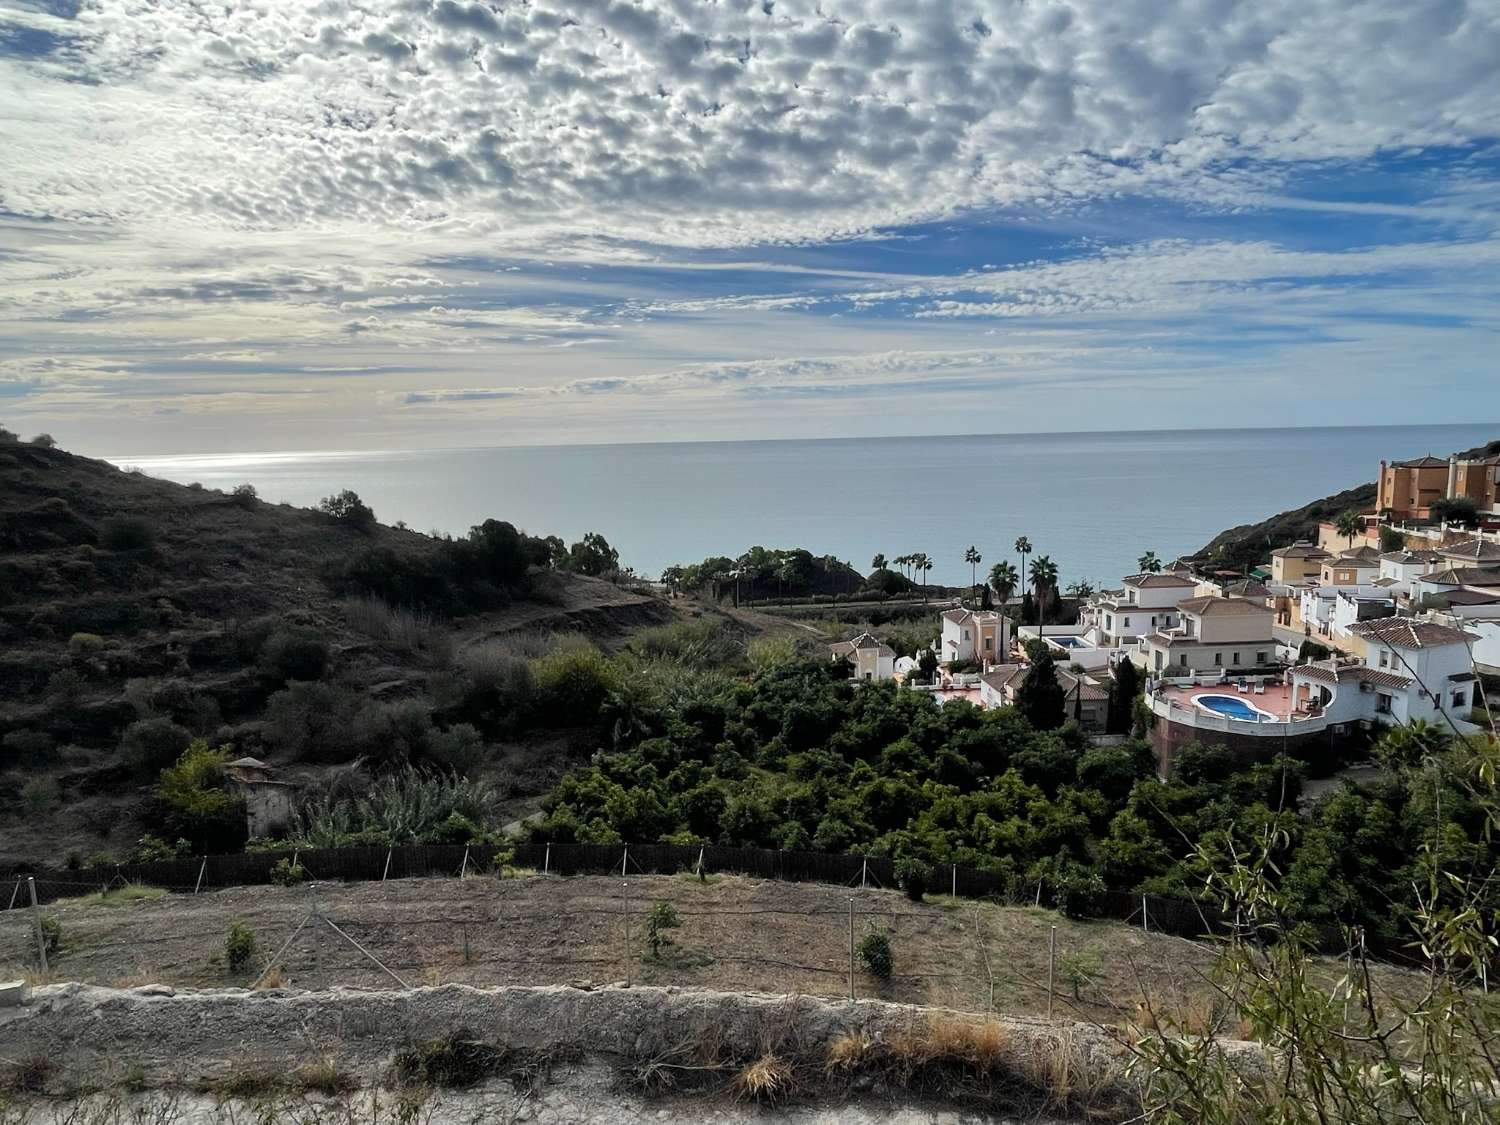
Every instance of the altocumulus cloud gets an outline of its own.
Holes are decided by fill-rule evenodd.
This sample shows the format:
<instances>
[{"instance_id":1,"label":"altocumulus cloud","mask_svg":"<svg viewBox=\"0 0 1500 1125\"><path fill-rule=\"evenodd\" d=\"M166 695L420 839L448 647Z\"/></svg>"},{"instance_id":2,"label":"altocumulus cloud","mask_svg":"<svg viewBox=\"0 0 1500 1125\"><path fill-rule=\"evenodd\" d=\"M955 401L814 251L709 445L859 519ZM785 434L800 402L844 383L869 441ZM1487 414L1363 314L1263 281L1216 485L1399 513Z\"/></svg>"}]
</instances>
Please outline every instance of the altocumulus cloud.
<instances>
[{"instance_id":1,"label":"altocumulus cloud","mask_svg":"<svg viewBox=\"0 0 1500 1125\"><path fill-rule=\"evenodd\" d=\"M591 400L624 408L645 396L831 397L1020 386L1019 362L1043 385L1082 362L1107 369L1160 361L1163 324L1198 334L1207 315L1233 322L1292 317L1307 338L1330 339L1310 318L1396 310L1411 318L1439 310L1489 331L1481 279L1496 266L1494 133L1500 117L1500 4L1493 0L1170 2L1007 0L572 0L210 5L171 0L10 1L0 16L0 226L11 249L0 260L0 372L9 397L46 422L137 385L131 410L169 409L174 394L230 403L293 379L317 401L312 434L334 417L450 402L534 411ZM1110 236L1110 201L1151 199L1184 213L1234 216L1337 208L1336 191L1295 198L1304 171L1358 170L1393 153L1436 153L1393 198L1344 205L1371 229L1340 244L1286 246L1261 226L1242 237ZM986 272L968 261L900 269L894 257L861 257L860 240L929 237L933 224L1015 218L1060 235L1086 228L1093 241ZM1032 318L1077 326L1038 342L984 341L980 334ZM736 262L762 261L776 247L785 288L734 284ZM1426 339L1379 337L1409 374ZM224 355L265 358L259 384L220 360ZM1358 307L1339 307L1338 288L1359 287ZM1375 222L1429 225L1382 235ZM1479 353L1467 342L1454 349L1460 366ZM588 364L561 358L585 342Z\"/></svg>"}]
</instances>

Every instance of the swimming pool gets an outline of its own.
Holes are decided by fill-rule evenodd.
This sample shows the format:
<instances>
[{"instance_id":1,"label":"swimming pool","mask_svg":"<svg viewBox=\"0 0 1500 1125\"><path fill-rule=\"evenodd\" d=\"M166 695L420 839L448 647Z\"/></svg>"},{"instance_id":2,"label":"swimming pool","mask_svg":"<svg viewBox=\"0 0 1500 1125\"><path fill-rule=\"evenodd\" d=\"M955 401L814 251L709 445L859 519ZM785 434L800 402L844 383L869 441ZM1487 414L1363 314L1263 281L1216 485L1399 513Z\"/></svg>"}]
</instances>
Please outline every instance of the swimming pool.
<instances>
[{"instance_id":1,"label":"swimming pool","mask_svg":"<svg viewBox=\"0 0 1500 1125\"><path fill-rule=\"evenodd\" d=\"M1251 705L1246 699L1236 696L1214 694L1197 696L1195 702L1199 707L1237 721L1250 722L1278 722L1276 716Z\"/></svg>"},{"instance_id":2,"label":"swimming pool","mask_svg":"<svg viewBox=\"0 0 1500 1125\"><path fill-rule=\"evenodd\" d=\"M1082 647L1082 642L1078 637L1066 636L1046 637L1045 639L1050 642L1065 648L1075 648Z\"/></svg>"}]
</instances>

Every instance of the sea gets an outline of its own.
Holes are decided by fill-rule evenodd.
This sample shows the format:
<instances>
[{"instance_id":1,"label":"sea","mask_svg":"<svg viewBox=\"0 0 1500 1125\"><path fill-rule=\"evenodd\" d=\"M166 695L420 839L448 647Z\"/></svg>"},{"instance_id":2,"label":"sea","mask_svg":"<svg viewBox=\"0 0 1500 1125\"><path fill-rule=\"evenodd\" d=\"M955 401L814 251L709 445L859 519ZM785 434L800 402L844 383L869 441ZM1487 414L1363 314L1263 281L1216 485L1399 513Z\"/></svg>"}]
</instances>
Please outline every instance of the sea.
<instances>
[{"instance_id":1,"label":"sea","mask_svg":"<svg viewBox=\"0 0 1500 1125\"><path fill-rule=\"evenodd\" d=\"M1497 425L1185 430L312 452L254 452L111 459L171 480L225 489L250 481L264 499L308 506L336 491L353 488L385 522L458 535L487 518L505 519L533 534L558 534L570 542L588 531L601 532L638 573L655 577L664 567L717 555L736 556L754 545L834 555L867 572L872 556L925 552L936 563L928 581L958 586L971 580L964 553L971 544L982 553L981 574L998 560L1018 561L1012 544L1020 535L1057 564L1064 586L1079 579L1112 586L1150 549L1165 561L1200 548L1219 532L1375 479L1379 460L1444 455L1500 438Z\"/></svg>"}]
</instances>

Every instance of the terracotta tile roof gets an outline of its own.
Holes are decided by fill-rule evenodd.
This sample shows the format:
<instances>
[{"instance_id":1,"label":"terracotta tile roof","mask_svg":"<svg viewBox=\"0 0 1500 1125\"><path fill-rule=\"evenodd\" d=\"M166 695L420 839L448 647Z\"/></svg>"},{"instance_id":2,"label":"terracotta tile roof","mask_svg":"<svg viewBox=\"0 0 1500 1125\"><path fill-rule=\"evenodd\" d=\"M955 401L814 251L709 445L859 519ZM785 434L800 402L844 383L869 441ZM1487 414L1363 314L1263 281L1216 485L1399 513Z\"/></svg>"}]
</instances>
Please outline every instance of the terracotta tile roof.
<instances>
[{"instance_id":1,"label":"terracotta tile roof","mask_svg":"<svg viewBox=\"0 0 1500 1125\"><path fill-rule=\"evenodd\" d=\"M1085 701L1107 701L1108 693L1106 689L1081 678L1061 667L1056 667L1056 676L1069 701L1078 698ZM1030 667L1024 664L1006 664L998 666L981 676L981 682L1002 693L1008 688L1017 688Z\"/></svg>"},{"instance_id":2,"label":"terracotta tile roof","mask_svg":"<svg viewBox=\"0 0 1500 1125\"><path fill-rule=\"evenodd\" d=\"M999 620L1000 614L996 611L978 611L967 609L950 609L941 615L944 619L957 623L962 623L971 619L981 623Z\"/></svg>"},{"instance_id":3,"label":"terracotta tile roof","mask_svg":"<svg viewBox=\"0 0 1500 1125\"><path fill-rule=\"evenodd\" d=\"M1023 677L1028 666L1023 664L1002 664L981 675L981 682L1000 692L1014 681L1018 681Z\"/></svg>"},{"instance_id":4,"label":"terracotta tile roof","mask_svg":"<svg viewBox=\"0 0 1500 1125\"><path fill-rule=\"evenodd\" d=\"M1192 579L1178 574L1166 573L1146 573L1129 576L1123 579L1125 585L1140 588L1191 587L1197 585Z\"/></svg>"},{"instance_id":5,"label":"terracotta tile roof","mask_svg":"<svg viewBox=\"0 0 1500 1125\"><path fill-rule=\"evenodd\" d=\"M1298 542L1286 547L1277 549L1271 552L1273 557L1288 558L1318 559L1331 557L1330 553L1313 544L1305 542Z\"/></svg>"},{"instance_id":6,"label":"terracotta tile roof","mask_svg":"<svg viewBox=\"0 0 1500 1125\"><path fill-rule=\"evenodd\" d=\"M1440 584L1455 585L1500 586L1500 567L1450 567L1420 576L1420 580Z\"/></svg>"},{"instance_id":7,"label":"terracotta tile roof","mask_svg":"<svg viewBox=\"0 0 1500 1125\"><path fill-rule=\"evenodd\" d=\"M1442 556L1435 550L1417 549L1419 550L1403 550L1387 553L1380 556L1382 561L1390 561L1402 564L1434 562L1440 561Z\"/></svg>"},{"instance_id":8,"label":"terracotta tile roof","mask_svg":"<svg viewBox=\"0 0 1500 1125\"><path fill-rule=\"evenodd\" d=\"M842 656L849 657L856 650L864 650L875 649L878 656L895 656L894 650L885 645L872 635L866 632L848 641L835 643L829 646L831 656Z\"/></svg>"},{"instance_id":9,"label":"terracotta tile roof","mask_svg":"<svg viewBox=\"0 0 1500 1125\"><path fill-rule=\"evenodd\" d=\"M1368 546L1364 546L1342 552L1337 557L1336 562L1356 563L1362 565L1378 565L1381 558L1380 553L1375 548Z\"/></svg>"},{"instance_id":10,"label":"terracotta tile roof","mask_svg":"<svg viewBox=\"0 0 1500 1125\"><path fill-rule=\"evenodd\" d=\"M1422 458L1392 463L1391 468L1448 468L1449 461L1429 455Z\"/></svg>"},{"instance_id":11,"label":"terracotta tile roof","mask_svg":"<svg viewBox=\"0 0 1500 1125\"><path fill-rule=\"evenodd\" d=\"M1225 588L1225 596L1249 598L1263 598L1269 596L1270 591L1264 584L1247 579L1228 584Z\"/></svg>"},{"instance_id":12,"label":"terracotta tile roof","mask_svg":"<svg viewBox=\"0 0 1500 1125\"><path fill-rule=\"evenodd\" d=\"M1244 598L1224 597L1200 597L1179 602L1177 607L1184 612L1199 616L1244 616L1264 614L1268 615L1273 611L1264 604Z\"/></svg>"},{"instance_id":13,"label":"terracotta tile roof","mask_svg":"<svg viewBox=\"0 0 1500 1125\"><path fill-rule=\"evenodd\" d=\"M1376 686L1398 689L1409 687L1412 683L1411 679L1383 670L1360 665L1331 668L1325 663L1312 663L1291 668L1291 674L1334 686L1342 682L1368 682Z\"/></svg>"},{"instance_id":14,"label":"terracotta tile roof","mask_svg":"<svg viewBox=\"0 0 1500 1125\"><path fill-rule=\"evenodd\" d=\"M1473 606L1494 604L1500 601L1500 589L1490 592L1481 590L1461 589L1455 589L1435 596L1452 605L1469 605Z\"/></svg>"},{"instance_id":15,"label":"terracotta tile roof","mask_svg":"<svg viewBox=\"0 0 1500 1125\"><path fill-rule=\"evenodd\" d=\"M1356 623L1348 627L1350 632L1365 638L1396 647L1420 649L1466 643L1471 637L1469 633L1430 621L1407 617L1389 617Z\"/></svg>"},{"instance_id":16,"label":"terracotta tile roof","mask_svg":"<svg viewBox=\"0 0 1500 1125\"><path fill-rule=\"evenodd\" d=\"M1438 553L1447 559L1469 562L1500 562L1500 544L1476 538L1475 539L1441 548Z\"/></svg>"}]
</instances>

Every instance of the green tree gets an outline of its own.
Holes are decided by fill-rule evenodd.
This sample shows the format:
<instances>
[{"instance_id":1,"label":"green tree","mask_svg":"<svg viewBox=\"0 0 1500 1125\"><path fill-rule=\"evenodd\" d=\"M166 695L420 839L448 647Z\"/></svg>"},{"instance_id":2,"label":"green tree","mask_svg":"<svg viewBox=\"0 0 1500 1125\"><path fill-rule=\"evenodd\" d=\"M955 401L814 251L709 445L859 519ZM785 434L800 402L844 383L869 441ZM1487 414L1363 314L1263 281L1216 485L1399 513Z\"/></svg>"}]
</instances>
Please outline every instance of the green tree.
<instances>
[{"instance_id":1,"label":"green tree","mask_svg":"<svg viewBox=\"0 0 1500 1125\"><path fill-rule=\"evenodd\" d=\"M1108 729L1110 733L1126 734L1131 728L1135 700L1141 695L1142 686L1139 670L1133 661L1127 658L1121 658L1113 665L1109 694Z\"/></svg>"},{"instance_id":2,"label":"green tree","mask_svg":"<svg viewBox=\"0 0 1500 1125\"><path fill-rule=\"evenodd\" d=\"M1055 598L1058 579L1058 568L1047 555L1041 555L1031 564L1031 578L1033 588L1036 592L1038 619L1039 637L1044 630L1047 602L1049 597Z\"/></svg>"},{"instance_id":3,"label":"green tree","mask_svg":"<svg viewBox=\"0 0 1500 1125\"><path fill-rule=\"evenodd\" d=\"M1018 576L1014 567L1007 562L1001 561L993 565L989 573L989 586L994 590L997 601L1003 607L1014 594L1018 583Z\"/></svg>"},{"instance_id":4,"label":"green tree","mask_svg":"<svg viewBox=\"0 0 1500 1125\"><path fill-rule=\"evenodd\" d=\"M1149 550L1137 559L1138 573L1159 573L1162 569L1162 564L1154 551Z\"/></svg>"},{"instance_id":5,"label":"green tree","mask_svg":"<svg viewBox=\"0 0 1500 1125\"><path fill-rule=\"evenodd\" d=\"M1013 544L1020 560L1017 573L1022 583L1023 592L1030 591L1027 583L1028 573L1026 559L1032 553L1033 547L1028 537L1023 535L1018 537Z\"/></svg>"},{"instance_id":6,"label":"green tree","mask_svg":"<svg viewBox=\"0 0 1500 1125\"><path fill-rule=\"evenodd\" d=\"M1430 507L1431 517L1434 521L1443 522L1456 526L1471 528L1479 526L1479 513L1477 504L1473 499L1466 497L1455 497L1436 500Z\"/></svg>"},{"instance_id":7,"label":"green tree","mask_svg":"<svg viewBox=\"0 0 1500 1125\"><path fill-rule=\"evenodd\" d=\"M1035 654L1016 694L1016 707L1035 730L1050 731L1062 726L1066 717L1065 693L1058 679L1055 661L1049 650L1042 646Z\"/></svg>"},{"instance_id":8,"label":"green tree","mask_svg":"<svg viewBox=\"0 0 1500 1125\"><path fill-rule=\"evenodd\" d=\"M352 489L345 489L320 501L319 510L342 523L361 531L368 531L375 523L375 514Z\"/></svg>"},{"instance_id":9,"label":"green tree","mask_svg":"<svg viewBox=\"0 0 1500 1125\"><path fill-rule=\"evenodd\" d=\"M151 716L130 724L122 734L121 750L128 763L142 776L148 777L176 761L188 748L192 741L190 732L164 716Z\"/></svg>"},{"instance_id":10,"label":"green tree","mask_svg":"<svg viewBox=\"0 0 1500 1125\"><path fill-rule=\"evenodd\" d=\"M882 553L876 553L873 557L871 563L872 570L880 570L885 569L887 562L886 556Z\"/></svg>"},{"instance_id":11,"label":"green tree","mask_svg":"<svg viewBox=\"0 0 1500 1125\"><path fill-rule=\"evenodd\" d=\"M591 576L601 576L618 570L619 560L618 553L600 533L590 532L569 548L566 568L576 573Z\"/></svg>"},{"instance_id":12,"label":"green tree","mask_svg":"<svg viewBox=\"0 0 1500 1125\"><path fill-rule=\"evenodd\" d=\"M982 560L982 556L975 545L971 545L965 550L963 559L971 565L971 585L976 595L978 591L977 574L977 566Z\"/></svg>"},{"instance_id":13,"label":"green tree","mask_svg":"<svg viewBox=\"0 0 1500 1125\"><path fill-rule=\"evenodd\" d=\"M168 830L170 835L188 838L204 852L242 845L245 835L244 805L227 791L225 767L231 757L231 747L211 749L205 740L196 740L182 755L177 762L161 771L157 791L168 812Z\"/></svg>"},{"instance_id":14,"label":"green tree","mask_svg":"<svg viewBox=\"0 0 1500 1125\"><path fill-rule=\"evenodd\" d=\"M1364 521L1361 513L1353 508L1340 513L1335 520L1335 527L1338 534L1346 537L1348 546L1352 548L1355 537L1364 531Z\"/></svg>"}]
</instances>

